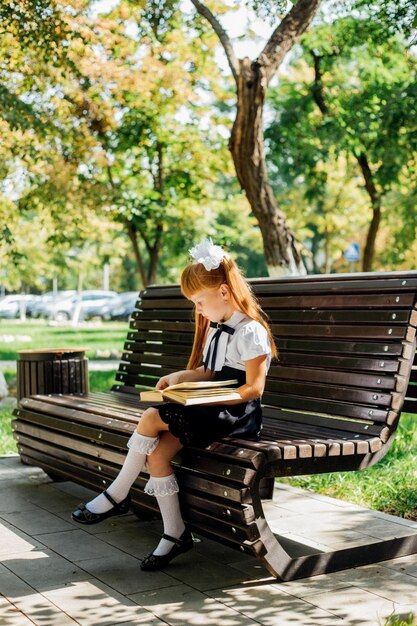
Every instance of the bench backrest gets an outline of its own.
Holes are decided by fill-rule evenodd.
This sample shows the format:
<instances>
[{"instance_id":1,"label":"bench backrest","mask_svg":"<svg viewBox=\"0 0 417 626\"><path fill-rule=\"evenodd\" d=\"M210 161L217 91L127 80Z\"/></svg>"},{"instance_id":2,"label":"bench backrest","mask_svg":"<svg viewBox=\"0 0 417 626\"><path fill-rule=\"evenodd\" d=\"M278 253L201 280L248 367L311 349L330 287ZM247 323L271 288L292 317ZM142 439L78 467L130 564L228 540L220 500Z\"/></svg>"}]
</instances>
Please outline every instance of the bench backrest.
<instances>
[{"instance_id":1,"label":"bench backrest","mask_svg":"<svg viewBox=\"0 0 417 626\"><path fill-rule=\"evenodd\" d=\"M405 409L417 413L417 375L412 369L415 354L417 272L394 272L390 273L315 276L275 279L258 279L249 281L269 318L279 351L279 360L272 364L263 398L264 414L268 420L282 418L344 429L356 433L374 434L386 441L396 425L405 399ZM137 387L153 386L162 375L185 368L192 345L194 328L192 306L182 296L178 286L152 286L141 292L138 306L133 315L114 390L137 394Z\"/></svg>"}]
</instances>

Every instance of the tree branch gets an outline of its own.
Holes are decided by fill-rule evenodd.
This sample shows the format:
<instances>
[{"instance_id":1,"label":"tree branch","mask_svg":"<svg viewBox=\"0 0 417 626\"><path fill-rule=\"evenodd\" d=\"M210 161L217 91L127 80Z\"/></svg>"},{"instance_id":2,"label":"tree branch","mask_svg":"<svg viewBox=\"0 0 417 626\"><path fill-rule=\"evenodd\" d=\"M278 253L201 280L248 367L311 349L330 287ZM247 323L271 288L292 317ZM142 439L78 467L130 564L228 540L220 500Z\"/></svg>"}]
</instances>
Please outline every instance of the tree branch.
<instances>
[{"instance_id":1,"label":"tree branch","mask_svg":"<svg viewBox=\"0 0 417 626\"><path fill-rule=\"evenodd\" d=\"M298 37L306 30L313 18L319 6L321 0L299 0L284 18L272 34L269 40L257 60L267 68L267 82L269 83L286 54L293 46Z\"/></svg>"},{"instance_id":2,"label":"tree branch","mask_svg":"<svg viewBox=\"0 0 417 626\"><path fill-rule=\"evenodd\" d=\"M150 254L152 250L152 245L149 238L147 236L146 229L143 229L141 226L137 225L135 227L137 232L138 232L143 241L148 252Z\"/></svg>"},{"instance_id":3,"label":"tree branch","mask_svg":"<svg viewBox=\"0 0 417 626\"><path fill-rule=\"evenodd\" d=\"M370 198L373 210L380 210L380 195L375 184L374 177L371 169L369 163L367 156L363 151L358 154L354 151L354 155L360 167L364 180L366 190Z\"/></svg>"},{"instance_id":4,"label":"tree branch","mask_svg":"<svg viewBox=\"0 0 417 626\"><path fill-rule=\"evenodd\" d=\"M218 20L208 8L203 3L198 0L191 0L198 13L208 20L216 33L224 49L231 70L236 83L238 82L239 67L237 59L230 39L226 32Z\"/></svg>"},{"instance_id":5,"label":"tree branch","mask_svg":"<svg viewBox=\"0 0 417 626\"><path fill-rule=\"evenodd\" d=\"M328 109L327 105L324 99L322 78L322 74L321 70L320 63L322 56L318 55L313 49L310 52L313 58L314 66L314 83L312 89L312 95L315 102L324 117L328 113Z\"/></svg>"}]
</instances>

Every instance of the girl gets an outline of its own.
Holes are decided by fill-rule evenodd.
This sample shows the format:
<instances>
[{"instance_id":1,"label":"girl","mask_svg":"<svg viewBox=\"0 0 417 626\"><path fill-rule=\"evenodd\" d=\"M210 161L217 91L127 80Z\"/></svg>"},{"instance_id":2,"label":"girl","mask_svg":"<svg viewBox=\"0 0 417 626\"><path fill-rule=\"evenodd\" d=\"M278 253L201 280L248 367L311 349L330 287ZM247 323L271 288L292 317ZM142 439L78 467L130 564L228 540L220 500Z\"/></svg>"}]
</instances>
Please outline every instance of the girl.
<instances>
[{"instance_id":1,"label":"girl","mask_svg":"<svg viewBox=\"0 0 417 626\"><path fill-rule=\"evenodd\" d=\"M193 545L192 533L185 526L181 516L178 495L178 485L170 462L184 445L205 446L218 439L229 435L242 438L256 439L260 437L262 415L260 402L271 357L276 356L276 349L272 335L259 305L235 263L229 255L209 239L189 250L192 259L181 275L181 291L195 306L195 338L187 369L163 376L155 387L161 390L170 385L187 381L219 380L238 379L238 393L242 399L195 407L188 407L172 402L148 408L143 414L128 444L129 451L120 472L108 489L85 505L81 504L71 515L74 520L83 524L97 523L110 516L127 513L130 506L129 490L147 461L150 477L145 489L146 493L156 496L163 520L164 533L158 547L141 563L141 569L150 571L161 570L176 556L191 549Z\"/></svg>"}]
</instances>

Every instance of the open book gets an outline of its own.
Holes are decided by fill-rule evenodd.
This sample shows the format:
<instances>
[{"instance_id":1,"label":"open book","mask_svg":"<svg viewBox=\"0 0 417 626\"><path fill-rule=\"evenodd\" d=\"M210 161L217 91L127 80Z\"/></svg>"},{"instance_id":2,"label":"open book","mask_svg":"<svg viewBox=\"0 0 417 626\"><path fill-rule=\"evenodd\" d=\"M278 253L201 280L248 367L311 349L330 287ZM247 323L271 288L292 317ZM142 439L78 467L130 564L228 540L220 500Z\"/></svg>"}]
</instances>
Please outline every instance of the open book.
<instances>
[{"instance_id":1,"label":"open book","mask_svg":"<svg viewBox=\"0 0 417 626\"><path fill-rule=\"evenodd\" d=\"M229 400L241 400L241 397L231 385L238 386L238 380L227 380L223 381L213 381L185 382L172 385L161 390L144 391L140 393L140 400L147 402L156 402L166 400L177 402L184 405L197 405L211 403L220 403Z\"/></svg>"}]
</instances>

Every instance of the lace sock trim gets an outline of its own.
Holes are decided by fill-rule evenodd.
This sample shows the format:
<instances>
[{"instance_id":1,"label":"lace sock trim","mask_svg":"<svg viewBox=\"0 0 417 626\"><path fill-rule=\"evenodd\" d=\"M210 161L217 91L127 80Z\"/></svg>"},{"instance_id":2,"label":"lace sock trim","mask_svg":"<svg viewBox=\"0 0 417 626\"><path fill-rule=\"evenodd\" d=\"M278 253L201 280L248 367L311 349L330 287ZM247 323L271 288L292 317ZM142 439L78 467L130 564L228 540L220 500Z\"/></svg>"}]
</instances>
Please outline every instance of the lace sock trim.
<instances>
[{"instance_id":1,"label":"lace sock trim","mask_svg":"<svg viewBox=\"0 0 417 626\"><path fill-rule=\"evenodd\" d=\"M135 431L128 440L127 447L139 453L148 455L152 453L156 448L159 442L159 437L150 437L142 435Z\"/></svg>"},{"instance_id":2,"label":"lace sock trim","mask_svg":"<svg viewBox=\"0 0 417 626\"><path fill-rule=\"evenodd\" d=\"M170 496L174 494L179 492L179 488L175 474L170 475L165 477L150 477L144 489L145 493L157 497Z\"/></svg>"}]
</instances>

